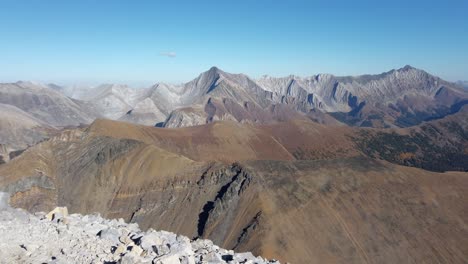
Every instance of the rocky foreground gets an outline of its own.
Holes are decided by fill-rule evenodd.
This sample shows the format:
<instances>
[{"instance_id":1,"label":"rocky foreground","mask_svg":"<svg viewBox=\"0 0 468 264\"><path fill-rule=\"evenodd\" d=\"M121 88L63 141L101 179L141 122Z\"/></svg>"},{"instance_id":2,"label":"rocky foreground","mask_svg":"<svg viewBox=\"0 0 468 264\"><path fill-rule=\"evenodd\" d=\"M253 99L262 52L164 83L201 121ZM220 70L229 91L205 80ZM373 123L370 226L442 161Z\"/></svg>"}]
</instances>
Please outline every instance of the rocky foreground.
<instances>
[{"instance_id":1,"label":"rocky foreground","mask_svg":"<svg viewBox=\"0 0 468 264\"><path fill-rule=\"evenodd\" d=\"M0 193L0 263L147 263L170 264L213 263L280 263L274 260L270 261L254 256L250 253L235 253L231 250L222 249L215 245L209 240L200 239L192 240L186 237L163 231L156 231L151 229L145 232L141 231L136 223L127 224L122 219L116 220L110 220L104 219L98 215L84 215L74 214L68 215L66 208L57 208L48 214L42 213L31 214L21 209L16 209L9 207L7 200L8 195Z\"/></svg>"}]
</instances>

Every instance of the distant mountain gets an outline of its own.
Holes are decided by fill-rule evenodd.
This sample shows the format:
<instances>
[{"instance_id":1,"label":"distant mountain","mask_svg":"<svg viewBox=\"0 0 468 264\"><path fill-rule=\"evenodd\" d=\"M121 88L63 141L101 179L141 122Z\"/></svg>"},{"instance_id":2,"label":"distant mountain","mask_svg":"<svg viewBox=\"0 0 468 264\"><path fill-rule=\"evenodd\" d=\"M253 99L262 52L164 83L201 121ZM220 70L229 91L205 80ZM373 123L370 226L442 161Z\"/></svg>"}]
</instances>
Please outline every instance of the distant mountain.
<instances>
[{"instance_id":1,"label":"distant mountain","mask_svg":"<svg viewBox=\"0 0 468 264\"><path fill-rule=\"evenodd\" d=\"M329 74L321 74L308 77L289 76L279 78L267 76L254 80L243 74L230 74L214 66L188 83L177 85L158 83L147 89L135 89L125 85L111 84L102 85L95 88L72 89L50 86L66 95L85 101L102 116L111 119L141 124L168 127L195 126L219 120L234 120L239 122L258 123L262 124L293 119L309 119L326 124L340 124L345 123L352 126L371 127L405 127L417 125L424 121L441 118L447 115L455 113L464 105L468 103L468 93L460 88L460 84L450 83L421 70L408 66L376 75L348 76L340 77Z\"/></svg>"},{"instance_id":2,"label":"distant mountain","mask_svg":"<svg viewBox=\"0 0 468 264\"><path fill-rule=\"evenodd\" d=\"M46 124L59 127L72 126L77 126L81 124L90 124L96 117L95 113L89 107L86 103L69 98L58 92L46 86L40 84L29 82L18 82L16 83L4 83L0 84L0 103L5 104L12 105L20 109Z\"/></svg>"},{"instance_id":3,"label":"distant mountain","mask_svg":"<svg viewBox=\"0 0 468 264\"><path fill-rule=\"evenodd\" d=\"M126 85L112 84L104 84L89 90L87 93L82 95L78 99L86 101L92 103L103 116L110 119L118 119L124 115L134 107L142 98L145 92L144 90L136 89L131 88Z\"/></svg>"},{"instance_id":4,"label":"distant mountain","mask_svg":"<svg viewBox=\"0 0 468 264\"><path fill-rule=\"evenodd\" d=\"M15 152L24 150L30 146L34 145L48 137L52 133L57 131L57 129L36 118L20 109L12 105L0 104L0 161L6 162L12 158Z\"/></svg>"},{"instance_id":5,"label":"distant mountain","mask_svg":"<svg viewBox=\"0 0 468 264\"><path fill-rule=\"evenodd\" d=\"M47 86L52 89L57 91L70 98L87 102L93 105L102 115L104 117L111 119L117 119L121 117L130 110L134 108L143 98L146 93L147 89L136 89L124 84L103 84L95 87L89 86L79 86L75 85L71 86L61 86L53 84L48 84Z\"/></svg>"},{"instance_id":6,"label":"distant mountain","mask_svg":"<svg viewBox=\"0 0 468 264\"><path fill-rule=\"evenodd\" d=\"M268 111L269 107L281 105L283 109L293 110L297 113L282 115L286 118L298 118L299 113L303 113L302 117L309 118L312 112L315 120L318 112L323 116L322 120L331 120L326 113L330 114L340 121L355 126L390 127L403 127L415 125L424 121L443 117L449 114L457 112L468 100L468 94L457 88L456 84L445 81L426 72L409 66L377 75L365 75L353 77L338 77L328 74L322 74L304 78L291 75L283 78L277 78L265 76L255 81L242 74L229 74L214 67L178 89L175 98L179 106L174 112L169 115L163 126L173 127L178 126L194 125L219 120L226 120L249 121L259 123L282 120L274 115L264 118L265 114L259 114Z\"/></svg>"},{"instance_id":7,"label":"distant mountain","mask_svg":"<svg viewBox=\"0 0 468 264\"><path fill-rule=\"evenodd\" d=\"M441 117L459 109L462 105L467 103L468 94L458 89L455 84L447 82L418 69L408 66L377 75L365 75L353 77L337 77L327 74L322 74L304 78L293 76L281 78L276 78L265 76L256 82L265 89L274 93L275 101L286 103L293 101L299 104L301 111L313 108L331 113L338 119L351 125L364 126L409 126L418 124L425 120Z\"/></svg>"},{"instance_id":8,"label":"distant mountain","mask_svg":"<svg viewBox=\"0 0 468 264\"><path fill-rule=\"evenodd\" d=\"M53 129L49 125L18 108L12 105L0 104L0 144L10 146L14 149L20 149L25 148L29 145L32 145L43 138L44 138L44 134L34 130L36 128Z\"/></svg>"},{"instance_id":9,"label":"distant mountain","mask_svg":"<svg viewBox=\"0 0 468 264\"><path fill-rule=\"evenodd\" d=\"M73 85L63 86L52 83L48 84L46 86L61 93L66 96L71 98L80 100L88 94L90 93L93 88L92 86L80 85Z\"/></svg>"},{"instance_id":10,"label":"distant mountain","mask_svg":"<svg viewBox=\"0 0 468 264\"><path fill-rule=\"evenodd\" d=\"M159 123L166 127L190 126L203 124L218 120L235 120L241 122L264 122L279 119L276 115L294 118L305 118L305 116L298 113L294 110L285 109L285 111L278 113L278 108L274 109L271 99L271 92L265 91L246 75L227 73L213 66L211 69L201 74L193 80L187 83L179 85L173 85L162 83L158 83L146 91L146 96L141 98L143 104L139 103L119 120L136 122L142 124Z\"/></svg>"},{"instance_id":11,"label":"distant mountain","mask_svg":"<svg viewBox=\"0 0 468 264\"><path fill-rule=\"evenodd\" d=\"M467 91L468 91L468 81L460 81L462 80L455 82L462 87Z\"/></svg>"},{"instance_id":12,"label":"distant mountain","mask_svg":"<svg viewBox=\"0 0 468 264\"><path fill-rule=\"evenodd\" d=\"M56 90L59 86L50 86L32 82L19 82L15 83L0 83L0 152L1 160L7 161L14 156L17 151L21 151L58 132L60 128L69 127L75 127L84 124L90 124L98 115L94 110L93 106L86 102L72 99L65 96Z\"/></svg>"},{"instance_id":13,"label":"distant mountain","mask_svg":"<svg viewBox=\"0 0 468 264\"><path fill-rule=\"evenodd\" d=\"M273 93L264 89L246 75L240 74L233 74L227 73L215 67L209 70L190 82L176 88L178 97L173 97L179 107L173 110L168 116L163 125L166 127L174 127L200 125L218 120L232 120L240 122L269 123L275 121L280 121L290 119L306 119L307 115L297 112L295 108L284 104L279 104L273 100ZM323 120L333 120L324 118ZM315 115L312 111L310 114ZM163 95L168 93L160 93Z\"/></svg>"},{"instance_id":14,"label":"distant mountain","mask_svg":"<svg viewBox=\"0 0 468 264\"><path fill-rule=\"evenodd\" d=\"M125 115L121 116L118 120L132 123L153 126L158 122L165 120L166 116L156 105L155 102L148 97L147 97L135 104Z\"/></svg>"}]
</instances>

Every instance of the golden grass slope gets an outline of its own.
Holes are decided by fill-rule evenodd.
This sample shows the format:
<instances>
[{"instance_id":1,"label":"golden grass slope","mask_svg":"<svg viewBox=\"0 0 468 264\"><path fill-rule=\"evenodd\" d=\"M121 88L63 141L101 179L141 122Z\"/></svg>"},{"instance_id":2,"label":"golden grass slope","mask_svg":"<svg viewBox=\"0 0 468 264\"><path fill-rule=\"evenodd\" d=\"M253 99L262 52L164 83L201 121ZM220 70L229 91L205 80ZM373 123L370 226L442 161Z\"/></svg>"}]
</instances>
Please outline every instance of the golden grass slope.
<instances>
[{"instance_id":1,"label":"golden grass slope","mask_svg":"<svg viewBox=\"0 0 468 264\"><path fill-rule=\"evenodd\" d=\"M157 146L171 152L183 155L193 160L202 161L213 161L232 162L242 160L256 160L260 159L271 160L291 160L295 158L279 143L270 135L252 125L245 125L234 122L216 122L206 125L174 129L140 126L119 122L107 120L96 120L89 128L87 132L94 135L105 136L117 138L133 139Z\"/></svg>"}]
</instances>

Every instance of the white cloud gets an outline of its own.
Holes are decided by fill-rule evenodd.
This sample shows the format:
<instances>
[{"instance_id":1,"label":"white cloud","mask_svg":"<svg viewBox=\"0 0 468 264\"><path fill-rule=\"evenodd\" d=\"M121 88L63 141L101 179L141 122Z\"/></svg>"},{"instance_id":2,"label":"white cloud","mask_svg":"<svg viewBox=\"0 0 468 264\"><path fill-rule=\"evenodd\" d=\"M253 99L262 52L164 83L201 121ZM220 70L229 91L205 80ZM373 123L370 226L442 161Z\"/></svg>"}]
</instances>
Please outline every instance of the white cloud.
<instances>
[{"instance_id":1,"label":"white cloud","mask_svg":"<svg viewBox=\"0 0 468 264\"><path fill-rule=\"evenodd\" d=\"M161 52L160 55L163 56L169 57L172 58L176 57L178 55L174 52Z\"/></svg>"}]
</instances>

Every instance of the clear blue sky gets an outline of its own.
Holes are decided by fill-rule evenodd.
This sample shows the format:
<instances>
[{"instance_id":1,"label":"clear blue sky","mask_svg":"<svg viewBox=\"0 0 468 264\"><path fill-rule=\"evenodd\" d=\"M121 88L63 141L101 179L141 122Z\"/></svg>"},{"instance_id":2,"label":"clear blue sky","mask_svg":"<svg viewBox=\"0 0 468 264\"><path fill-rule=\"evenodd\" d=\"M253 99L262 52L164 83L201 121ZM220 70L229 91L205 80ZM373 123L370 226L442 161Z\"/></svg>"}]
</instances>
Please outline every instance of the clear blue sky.
<instances>
[{"instance_id":1,"label":"clear blue sky","mask_svg":"<svg viewBox=\"0 0 468 264\"><path fill-rule=\"evenodd\" d=\"M413 1L409 0L373 1L285 1L246 0L228 1L173 1L37 0L0 0L0 82L22 80L54 81L60 83L87 82L110 82L153 83L158 81L179 82L190 80L213 65L232 73L242 72L255 77L265 74L280 76L291 74L308 75L319 73L331 73L339 75L353 75L367 73L378 73L409 64L449 80L468 79L468 1Z\"/></svg>"}]
</instances>

